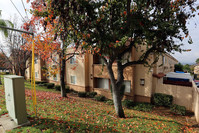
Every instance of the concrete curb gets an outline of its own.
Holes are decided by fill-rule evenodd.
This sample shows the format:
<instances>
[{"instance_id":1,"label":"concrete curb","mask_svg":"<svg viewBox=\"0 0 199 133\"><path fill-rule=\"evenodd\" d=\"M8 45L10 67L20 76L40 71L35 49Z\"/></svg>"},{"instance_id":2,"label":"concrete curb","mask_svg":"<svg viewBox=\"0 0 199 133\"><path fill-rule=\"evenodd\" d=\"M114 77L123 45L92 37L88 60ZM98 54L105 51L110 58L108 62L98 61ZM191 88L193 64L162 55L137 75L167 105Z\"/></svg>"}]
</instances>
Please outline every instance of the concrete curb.
<instances>
[{"instance_id":1,"label":"concrete curb","mask_svg":"<svg viewBox=\"0 0 199 133\"><path fill-rule=\"evenodd\" d=\"M23 126L29 125L30 124L29 120L28 122L21 125L17 125L11 117L7 114L3 115L0 117L0 133L5 133L5 131L13 130L13 129Z\"/></svg>"}]
</instances>

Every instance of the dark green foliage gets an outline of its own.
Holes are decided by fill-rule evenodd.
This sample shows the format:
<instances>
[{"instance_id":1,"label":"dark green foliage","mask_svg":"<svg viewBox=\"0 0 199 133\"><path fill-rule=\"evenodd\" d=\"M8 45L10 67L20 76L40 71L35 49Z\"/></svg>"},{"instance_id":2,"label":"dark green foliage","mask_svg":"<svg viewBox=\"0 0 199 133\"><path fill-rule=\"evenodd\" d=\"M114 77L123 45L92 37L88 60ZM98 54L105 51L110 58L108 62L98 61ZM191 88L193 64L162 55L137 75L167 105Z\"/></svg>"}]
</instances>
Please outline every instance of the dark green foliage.
<instances>
[{"instance_id":1,"label":"dark green foliage","mask_svg":"<svg viewBox=\"0 0 199 133\"><path fill-rule=\"evenodd\" d=\"M197 58L195 62L198 64L199 64L199 58Z\"/></svg>"},{"instance_id":2,"label":"dark green foliage","mask_svg":"<svg viewBox=\"0 0 199 133\"><path fill-rule=\"evenodd\" d=\"M177 105L175 104L171 106L170 109L172 112L180 115L185 115L186 113L186 108L183 106Z\"/></svg>"},{"instance_id":3,"label":"dark green foliage","mask_svg":"<svg viewBox=\"0 0 199 133\"><path fill-rule=\"evenodd\" d=\"M100 95L96 95L94 98L96 99L94 100L101 101L105 101L106 100L105 96Z\"/></svg>"},{"instance_id":4,"label":"dark green foliage","mask_svg":"<svg viewBox=\"0 0 199 133\"><path fill-rule=\"evenodd\" d=\"M125 99L122 103L124 107L135 110L147 112L153 111L152 110L154 106L149 103L136 103L131 100Z\"/></svg>"},{"instance_id":5,"label":"dark green foliage","mask_svg":"<svg viewBox=\"0 0 199 133\"><path fill-rule=\"evenodd\" d=\"M45 86L46 86L49 84L47 83L42 84Z\"/></svg>"},{"instance_id":6,"label":"dark green foliage","mask_svg":"<svg viewBox=\"0 0 199 133\"><path fill-rule=\"evenodd\" d=\"M69 86L66 86L66 93L72 92L71 91Z\"/></svg>"},{"instance_id":7,"label":"dark green foliage","mask_svg":"<svg viewBox=\"0 0 199 133\"><path fill-rule=\"evenodd\" d=\"M158 106L162 106L167 107L171 106L173 101L173 97L174 96L160 93L155 93L152 99L152 101L154 104L154 105Z\"/></svg>"},{"instance_id":8,"label":"dark green foliage","mask_svg":"<svg viewBox=\"0 0 199 133\"><path fill-rule=\"evenodd\" d=\"M56 85L53 83L45 83L48 89L50 89L54 87Z\"/></svg>"},{"instance_id":9,"label":"dark green foliage","mask_svg":"<svg viewBox=\"0 0 199 133\"><path fill-rule=\"evenodd\" d=\"M88 92L87 95L88 97L92 98L96 96L97 94L97 92Z\"/></svg>"},{"instance_id":10,"label":"dark green foliage","mask_svg":"<svg viewBox=\"0 0 199 133\"><path fill-rule=\"evenodd\" d=\"M132 109L140 111L149 112L151 112L154 106L149 103L136 103L134 107Z\"/></svg>"},{"instance_id":11,"label":"dark green foliage","mask_svg":"<svg viewBox=\"0 0 199 133\"><path fill-rule=\"evenodd\" d=\"M191 65L187 64L183 66L183 70L184 72L188 72L191 73Z\"/></svg>"},{"instance_id":12,"label":"dark green foliage","mask_svg":"<svg viewBox=\"0 0 199 133\"><path fill-rule=\"evenodd\" d=\"M106 104L113 105L114 105L114 104L113 100L108 100L107 99Z\"/></svg>"},{"instance_id":13,"label":"dark green foliage","mask_svg":"<svg viewBox=\"0 0 199 133\"><path fill-rule=\"evenodd\" d=\"M81 97L87 97L87 93L85 92L78 92L78 96Z\"/></svg>"},{"instance_id":14,"label":"dark green foliage","mask_svg":"<svg viewBox=\"0 0 199 133\"><path fill-rule=\"evenodd\" d=\"M35 81L35 84L44 84L48 82L40 81Z\"/></svg>"},{"instance_id":15,"label":"dark green foliage","mask_svg":"<svg viewBox=\"0 0 199 133\"><path fill-rule=\"evenodd\" d=\"M61 86L59 85L55 85L55 87L54 87L57 91L61 91Z\"/></svg>"},{"instance_id":16,"label":"dark green foliage","mask_svg":"<svg viewBox=\"0 0 199 133\"><path fill-rule=\"evenodd\" d=\"M40 84L40 81L35 81L35 84Z\"/></svg>"},{"instance_id":17,"label":"dark green foliage","mask_svg":"<svg viewBox=\"0 0 199 133\"><path fill-rule=\"evenodd\" d=\"M75 94L78 94L78 91L76 91L72 88L68 90L70 91L68 92L71 92Z\"/></svg>"},{"instance_id":18,"label":"dark green foliage","mask_svg":"<svg viewBox=\"0 0 199 133\"><path fill-rule=\"evenodd\" d=\"M124 99L126 100L122 101L123 106L127 108L132 108L135 104L132 100Z\"/></svg>"},{"instance_id":19,"label":"dark green foliage","mask_svg":"<svg viewBox=\"0 0 199 133\"><path fill-rule=\"evenodd\" d=\"M175 66L174 70L175 72L178 71L183 71L183 65L180 63L176 64L175 64L174 68Z\"/></svg>"}]
</instances>

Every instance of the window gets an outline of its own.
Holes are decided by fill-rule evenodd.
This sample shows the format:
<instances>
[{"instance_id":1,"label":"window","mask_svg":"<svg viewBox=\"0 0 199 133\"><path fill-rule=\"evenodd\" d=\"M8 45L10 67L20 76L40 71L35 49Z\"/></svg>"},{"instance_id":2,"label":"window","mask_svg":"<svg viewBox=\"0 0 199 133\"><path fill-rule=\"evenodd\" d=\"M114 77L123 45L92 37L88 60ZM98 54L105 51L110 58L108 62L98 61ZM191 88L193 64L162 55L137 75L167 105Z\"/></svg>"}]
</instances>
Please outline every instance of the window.
<instances>
[{"instance_id":1,"label":"window","mask_svg":"<svg viewBox=\"0 0 199 133\"><path fill-rule=\"evenodd\" d=\"M35 72L35 78L39 77L38 76L38 72Z\"/></svg>"},{"instance_id":2,"label":"window","mask_svg":"<svg viewBox=\"0 0 199 133\"><path fill-rule=\"evenodd\" d=\"M74 55L70 60L70 64L75 64L76 60L76 57Z\"/></svg>"},{"instance_id":3,"label":"window","mask_svg":"<svg viewBox=\"0 0 199 133\"><path fill-rule=\"evenodd\" d=\"M57 57L54 57L54 61L58 62L57 61Z\"/></svg>"},{"instance_id":4,"label":"window","mask_svg":"<svg viewBox=\"0 0 199 133\"><path fill-rule=\"evenodd\" d=\"M165 56L162 56L162 63L164 66L165 62Z\"/></svg>"},{"instance_id":5,"label":"window","mask_svg":"<svg viewBox=\"0 0 199 133\"><path fill-rule=\"evenodd\" d=\"M76 76L71 76L70 80L71 78L71 84L76 84Z\"/></svg>"},{"instance_id":6,"label":"window","mask_svg":"<svg viewBox=\"0 0 199 133\"><path fill-rule=\"evenodd\" d=\"M125 88L125 92L126 92L130 93L131 87L131 81L125 80L127 81L124 81Z\"/></svg>"},{"instance_id":7,"label":"window","mask_svg":"<svg viewBox=\"0 0 199 133\"><path fill-rule=\"evenodd\" d=\"M57 81L58 74L57 76L57 74L53 76L53 80Z\"/></svg>"},{"instance_id":8,"label":"window","mask_svg":"<svg viewBox=\"0 0 199 133\"><path fill-rule=\"evenodd\" d=\"M39 63L38 62L38 57L35 57L35 64Z\"/></svg>"},{"instance_id":9,"label":"window","mask_svg":"<svg viewBox=\"0 0 199 133\"><path fill-rule=\"evenodd\" d=\"M145 79L140 79L140 85L143 86L145 85Z\"/></svg>"},{"instance_id":10,"label":"window","mask_svg":"<svg viewBox=\"0 0 199 133\"><path fill-rule=\"evenodd\" d=\"M108 91L109 87L109 80L104 78L98 78L97 81L97 88L100 88L107 89Z\"/></svg>"}]
</instances>

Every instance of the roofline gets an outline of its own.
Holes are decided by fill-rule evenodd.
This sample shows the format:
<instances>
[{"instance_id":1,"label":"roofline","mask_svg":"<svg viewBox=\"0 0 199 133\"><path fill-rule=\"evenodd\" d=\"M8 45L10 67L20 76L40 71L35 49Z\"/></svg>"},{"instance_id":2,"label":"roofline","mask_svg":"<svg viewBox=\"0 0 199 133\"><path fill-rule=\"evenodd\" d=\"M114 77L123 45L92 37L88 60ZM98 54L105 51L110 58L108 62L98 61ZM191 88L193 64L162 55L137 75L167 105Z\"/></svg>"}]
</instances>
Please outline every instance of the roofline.
<instances>
[{"instance_id":1,"label":"roofline","mask_svg":"<svg viewBox=\"0 0 199 133\"><path fill-rule=\"evenodd\" d=\"M177 62L180 62L178 60L168 53L165 53L165 54Z\"/></svg>"}]
</instances>

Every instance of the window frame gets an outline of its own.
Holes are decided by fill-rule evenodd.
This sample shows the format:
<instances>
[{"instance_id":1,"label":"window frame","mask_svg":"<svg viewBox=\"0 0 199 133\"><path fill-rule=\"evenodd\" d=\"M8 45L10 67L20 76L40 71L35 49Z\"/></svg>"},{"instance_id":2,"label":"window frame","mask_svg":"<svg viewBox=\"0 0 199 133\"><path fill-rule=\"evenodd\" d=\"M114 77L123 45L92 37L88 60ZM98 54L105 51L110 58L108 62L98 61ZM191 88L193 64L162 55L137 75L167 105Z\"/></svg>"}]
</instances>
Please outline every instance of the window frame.
<instances>
[{"instance_id":1,"label":"window frame","mask_svg":"<svg viewBox=\"0 0 199 133\"><path fill-rule=\"evenodd\" d=\"M70 77L70 83L76 85L76 76L72 75ZM72 78L74 78L74 82L71 81L73 81Z\"/></svg>"},{"instance_id":2,"label":"window frame","mask_svg":"<svg viewBox=\"0 0 199 133\"><path fill-rule=\"evenodd\" d=\"M71 56L70 63L71 64L76 64L76 57L75 54L72 58Z\"/></svg>"}]
</instances>

